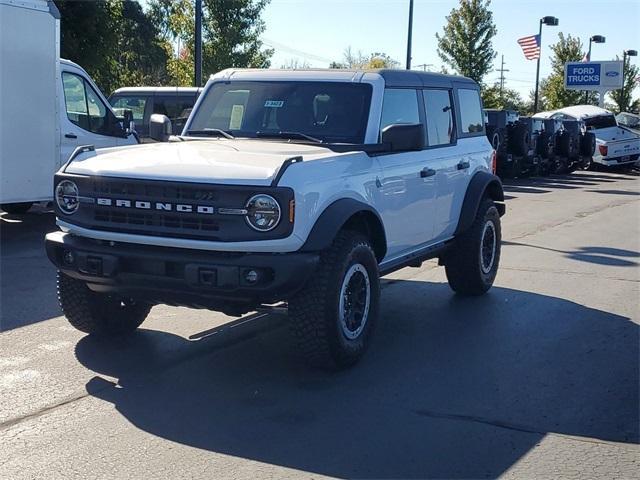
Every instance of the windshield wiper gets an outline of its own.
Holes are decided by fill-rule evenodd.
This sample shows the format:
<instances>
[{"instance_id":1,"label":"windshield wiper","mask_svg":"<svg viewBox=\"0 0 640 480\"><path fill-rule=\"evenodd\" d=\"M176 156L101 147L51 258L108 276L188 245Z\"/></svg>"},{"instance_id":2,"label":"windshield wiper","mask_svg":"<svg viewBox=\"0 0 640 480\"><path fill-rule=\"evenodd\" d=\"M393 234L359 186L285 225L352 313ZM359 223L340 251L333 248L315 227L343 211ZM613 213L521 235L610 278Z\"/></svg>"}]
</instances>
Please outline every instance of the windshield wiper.
<instances>
[{"instance_id":1,"label":"windshield wiper","mask_svg":"<svg viewBox=\"0 0 640 480\"><path fill-rule=\"evenodd\" d=\"M301 132L289 131L268 132L266 131L258 131L254 134L258 137L284 138L291 139L301 139L310 141L316 143L324 143L323 140L314 137Z\"/></svg>"},{"instance_id":2,"label":"windshield wiper","mask_svg":"<svg viewBox=\"0 0 640 480\"><path fill-rule=\"evenodd\" d=\"M218 136L222 136L228 139L235 139L235 137L229 133L221 129L213 128L206 128L202 130L187 130L187 135L193 134L198 135Z\"/></svg>"}]
</instances>

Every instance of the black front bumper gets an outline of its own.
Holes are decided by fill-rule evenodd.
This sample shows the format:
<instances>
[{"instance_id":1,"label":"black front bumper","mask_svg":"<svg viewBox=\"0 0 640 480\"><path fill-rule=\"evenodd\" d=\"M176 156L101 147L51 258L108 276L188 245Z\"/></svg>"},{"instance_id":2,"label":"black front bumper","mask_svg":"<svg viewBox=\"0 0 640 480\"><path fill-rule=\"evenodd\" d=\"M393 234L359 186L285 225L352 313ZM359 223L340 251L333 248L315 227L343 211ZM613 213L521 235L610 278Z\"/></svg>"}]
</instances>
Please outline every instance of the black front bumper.
<instances>
[{"instance_id":1,"label":"black front bumper","mask_svg":"<svg viewBox=\"0 0 640 480\"><path fill-rule=\"evenodd\" d=\"M298 291L313 273L319 260L318 253L246 253L206 251L101 241L79 237L58 231L46 235L45 243L48 258L66 275L86 282L92 291L117 293L147 300L152 303L162 303L227 311L248 311L261 304L270 304L285 300Z\"/></svg>"}]
</instances>

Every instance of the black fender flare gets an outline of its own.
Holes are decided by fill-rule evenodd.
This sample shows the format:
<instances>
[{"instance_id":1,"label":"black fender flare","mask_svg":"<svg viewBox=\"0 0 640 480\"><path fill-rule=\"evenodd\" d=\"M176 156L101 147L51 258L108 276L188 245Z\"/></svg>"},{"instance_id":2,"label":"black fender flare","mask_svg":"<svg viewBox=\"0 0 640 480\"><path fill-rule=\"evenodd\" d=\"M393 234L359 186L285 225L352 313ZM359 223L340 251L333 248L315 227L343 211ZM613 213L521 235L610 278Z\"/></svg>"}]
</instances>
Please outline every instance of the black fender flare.
<instances>
[{"instance_id":1,"label":"black fender flare","mask_svg":"<svg viewBox=\"0 0 640 480\"><path fill-rule=\"evenodd\" d=\"M496 206L501 217L505 214L506 208L504 201L504 192L501 180L498 176L484 171L479 171L473 176L470 182L465 195L458 222L454 235L458 235L464 232L472 225L475 218L481 201L484 196L487 196L496 202Z\"/></svg>"},{"instance_id":2,"label":"black fender flare","mask_svg":"<svg viewBox=\"0 0 640 480\"><path fill-rule=\"evenodd\" d=\"M360 216L364 221L371 234L374 250L379 261L385 256L387 247L384 225L379 214L372 206L358 200L350 198L344 198L331 203L319 216L300 250L302 252L318 252L330 247L338 233L351 219L356 219Z\"/></svg>"}]
</instances>

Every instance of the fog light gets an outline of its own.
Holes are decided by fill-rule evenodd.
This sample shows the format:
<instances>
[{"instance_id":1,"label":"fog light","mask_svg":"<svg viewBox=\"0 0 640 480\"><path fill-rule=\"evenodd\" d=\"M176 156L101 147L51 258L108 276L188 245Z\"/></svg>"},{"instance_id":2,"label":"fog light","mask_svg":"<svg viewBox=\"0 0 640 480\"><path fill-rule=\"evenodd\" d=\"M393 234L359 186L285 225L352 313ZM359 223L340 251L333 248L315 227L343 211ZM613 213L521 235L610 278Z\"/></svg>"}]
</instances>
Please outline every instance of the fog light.
<instances>
[{"instance_id":1,"label":"fog light","mask_svg":"<svg viewBox=\"0 0 640 480\"><path fill-rule=\"evenodd\" d=\"M257 282L259 278L259 275L257 271L253 270L249 270L245 272L245 279L247 282L252 284Z\"/></svg>"},{"instance_id":2,"label":"fog light","mask_svg":"<svg viewBox=\"0 0 640 480\"><path fill-rule=\"evenodd\" d=\"M65 250L63 254L63 262L67 265L73 265L75 258L72 252L68 250Z\"/></svg>"}]
</instances>

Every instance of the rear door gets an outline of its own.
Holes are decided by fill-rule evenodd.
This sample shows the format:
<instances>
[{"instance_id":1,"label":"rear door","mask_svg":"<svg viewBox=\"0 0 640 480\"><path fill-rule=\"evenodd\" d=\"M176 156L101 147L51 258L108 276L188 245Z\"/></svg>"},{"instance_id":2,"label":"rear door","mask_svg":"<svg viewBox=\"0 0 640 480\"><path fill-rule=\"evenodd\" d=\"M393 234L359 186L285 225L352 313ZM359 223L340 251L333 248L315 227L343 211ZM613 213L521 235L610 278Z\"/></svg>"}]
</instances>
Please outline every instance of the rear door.
<instances>
[{"instance_id":1,"label":"rear door","mask_svg":"<svg viewBox=\"0 0 640 480\"><path fill-rule=\"evenodd\" d=\"M457 146L453 105L453 93L451 89L427 89L423 90L426 131L428 164L432 169L436 170L435 182L434 219L433 234L434 240L443 240L446 236L450 235L449 226L454 216L455 200L457 189L463 188L465 169L460 168L461 156Z\"/></svg>"},{"instance_id":2,"label":"rear door","mask_svg":"<svg viewBox=\"0 0 640 480\"><path fill-rule=\"evenodd\" d=\"M435 172L429 164L426 150L386 154L379 157L382 174L380 181L378 202L385 227L388 244L388 258L395 257L429 243L432 238L435 215ZM421 121L419 101L419 92L415 89L403 89L387 88L384 94L380 131L391 124L415 124Z\"/></svg>"},{"instance_id":3,"label":"rear door","mask_svg":"<svg viewBox=\"0 0 640 480\"><path fill-rule=\"evenodd\" d=\"M443 148L437 178L437 190L436 194L437 212L437 218L434 234L437 239L443 240L452 237L457 226L465 195L472 176L479 169L488 170L492 150L484 131L484 118L479 90L468 84L455 85L450 98L453 102L453 116L456 138L450 146ZM425 107L438 116L442 104L439 100ZM426 120L429 122L429 113Z\"/></svg>"}]
</instances>

